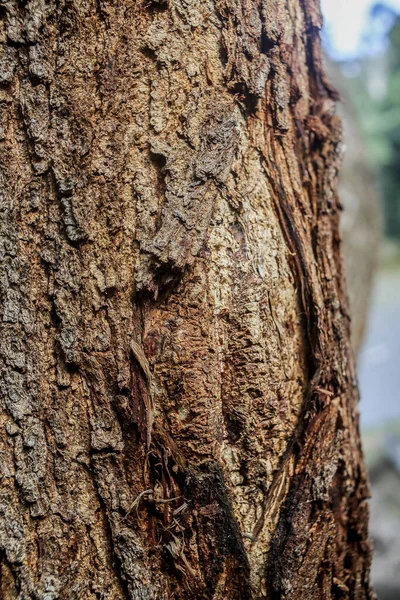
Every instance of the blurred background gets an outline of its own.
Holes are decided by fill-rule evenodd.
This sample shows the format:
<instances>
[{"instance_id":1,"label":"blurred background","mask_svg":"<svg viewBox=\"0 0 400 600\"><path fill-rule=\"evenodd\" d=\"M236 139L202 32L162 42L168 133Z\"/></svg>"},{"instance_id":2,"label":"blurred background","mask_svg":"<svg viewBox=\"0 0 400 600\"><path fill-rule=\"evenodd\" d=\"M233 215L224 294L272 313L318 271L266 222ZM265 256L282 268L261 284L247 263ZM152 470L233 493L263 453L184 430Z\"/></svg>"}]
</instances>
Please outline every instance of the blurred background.
<instances>
[{"instance_id":1,"label":"blurred background","mask_svg":"<svg viewBox=\"0 0 400 600\"><path fill-rule=\"evenodd\" d=\"M328 72L343 100L340 109L344 124L345 140L345 159L340 181L341 200L344 206L343 227L346 265L353 319L353 341L358 357L358 372L361 394L360 408L362 437L371 481L371 520L370 529L375 548L372 576L380 600L400 600L400 0L377 2L373 0L321 0L324 22L323 40Z\"/></svg>"}]
</instances>

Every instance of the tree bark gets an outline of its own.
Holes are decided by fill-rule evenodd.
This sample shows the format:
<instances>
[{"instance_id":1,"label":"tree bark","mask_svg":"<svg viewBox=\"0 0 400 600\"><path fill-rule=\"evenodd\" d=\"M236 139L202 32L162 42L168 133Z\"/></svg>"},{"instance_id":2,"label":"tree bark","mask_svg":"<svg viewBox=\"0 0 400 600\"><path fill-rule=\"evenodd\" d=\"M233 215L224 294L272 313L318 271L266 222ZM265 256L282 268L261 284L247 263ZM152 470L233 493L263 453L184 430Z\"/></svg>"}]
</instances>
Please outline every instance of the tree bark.
<instances>
[{"instance_id":1,"label":"tree bark","mask_svg":"<svg viewBox=\"0 0 400 600\"><path fill-rule=\"evenodd\" d=\"M57 2L8 0L0 6L2 46L0 63L1 139L0 269L1 277L1 380L0 597L6 599L286 599L373 598L369 583L370 547L367 534L368 492L357 427L357 389L349 337L349 318L342 263L336 178L340 158L341 125L335 114L335 95L325 79L320 60L320 14L317 0L61 0Z\"/></svg>"}]
</instances>

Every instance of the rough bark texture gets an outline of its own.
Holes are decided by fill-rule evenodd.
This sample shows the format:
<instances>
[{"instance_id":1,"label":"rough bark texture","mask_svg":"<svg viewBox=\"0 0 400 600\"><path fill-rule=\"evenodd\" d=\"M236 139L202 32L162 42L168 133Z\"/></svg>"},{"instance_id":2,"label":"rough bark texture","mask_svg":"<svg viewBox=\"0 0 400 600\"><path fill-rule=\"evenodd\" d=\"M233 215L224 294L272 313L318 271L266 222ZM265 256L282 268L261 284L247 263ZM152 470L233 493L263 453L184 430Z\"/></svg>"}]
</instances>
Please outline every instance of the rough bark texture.
<instances>
[{"instance_id":1,"label":"rough bark texture","mask_svg":"<svg viewBox=\"0 0 400 600\"><path fill-rule=\"evenodd\" d=\"M1 387L0 598L23 599L286 599L373 598L368 581L370 554L367 532L367 487L357 429L357 390L349 341L349 317L340 256L339 211L335 185L341 150L341 127L320 62L320 14L317 0L59 0L10 1L1 3L1 201L0 205L1 299Z\"/></svg>"}]
</instances>

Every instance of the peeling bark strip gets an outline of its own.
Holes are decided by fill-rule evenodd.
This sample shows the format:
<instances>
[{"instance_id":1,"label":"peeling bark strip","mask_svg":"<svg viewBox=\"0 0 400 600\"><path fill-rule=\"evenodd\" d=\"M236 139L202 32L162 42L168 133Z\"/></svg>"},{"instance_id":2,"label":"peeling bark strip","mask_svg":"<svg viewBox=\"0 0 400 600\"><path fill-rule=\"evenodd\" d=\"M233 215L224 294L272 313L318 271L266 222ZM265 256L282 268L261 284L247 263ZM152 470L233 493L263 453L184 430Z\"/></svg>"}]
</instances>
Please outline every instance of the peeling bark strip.
<instances>
[{"instance_id":1,"label":"peeling bark strip","mask_svg":"<svg viewBox=\"0 0 400 600\"><path fill-rule=\"evenodd\" d=\"M335 95L323 76L320 59L320 15L317 0L62 0L58 2L9 0L1 5L0 106L0 356L1 382L0 597L6 600L51 599L151 600L278 598L287 599L374 598L369 585L370 548L367 533L367 485L357 430L356 389L338 231L339 209L335 188L341 149L341 126L335 114Z\"/></svg>"}]
</instances>

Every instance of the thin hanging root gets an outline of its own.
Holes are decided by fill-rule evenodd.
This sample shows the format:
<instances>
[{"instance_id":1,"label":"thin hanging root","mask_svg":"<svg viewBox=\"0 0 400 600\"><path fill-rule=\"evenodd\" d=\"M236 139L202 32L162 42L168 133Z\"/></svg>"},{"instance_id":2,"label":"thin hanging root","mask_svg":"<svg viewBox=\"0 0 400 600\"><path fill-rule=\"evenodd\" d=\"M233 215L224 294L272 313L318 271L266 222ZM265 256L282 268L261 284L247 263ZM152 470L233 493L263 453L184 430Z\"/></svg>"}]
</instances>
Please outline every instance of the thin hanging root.
<instances>
[{"instance_id":1,"label":"thin hanging root","mask_svg":"<svg viewBox=\"0 0 400 600\"><path fill-rule=\"evenodd\" d=\"M125 516L125 518L127 518L133 509L136 508L136 513L141 500L144 496L154 493L152 489L148 489L143 491L136 497L131 506L127 512Z\"/></svg>"},{"instance_id":2,"label":"thin hanging root","mask_svg":"<svg viewBox=\"0 0 400 600\"><path fill-rule=\"evenodd\" d=\"M320 393L329 397L333 397L335 395L332 391L319 387L314 387L314 391L320 392Z\"/></svg>"},{"instance_id":3,"label":"thin hanging root","mask_svg":"<svg viewBox=\"0 0 400 600\"><path fill-rule=\"evenodd\" d=\"M165 532L167 531L171 531L171 529L175 528L179 531L181 532L185 529L184 528L181 523L179 523L174 517L172 523L168 526L167 527L163 527L163 531Z\"/></svg>"},{"instance_id":4,"label":"thin hanging root","mask_svg":"<svg viewBox=\"0 0 400 600\"><path fill-rule=\"evenodd\" d=\"M164 504L178 500L182 498L182 496L178 496L178 497L169 498L165 499L160 499L152 498L151 501L158 504Z\"/></svg>"},{"instance_id":5,"label":"thin hanging root","mask_svg":"<svg viewBox=\"0 0 400 600\"><path fill-rule=\"evenodd\" d=\"M187 502L183 502L183 504L176 509L174 510L172 514L175 516L184 510L188 507L188 503Z\"/></svg>"},{"instance_id":6,"label":"thin hanging root","mask_svg":"<svg viewBox=\"0 0 400 600\"><path fill-rule=\"evenodd\" d=\"M152 432L154 417L154 383L148 360L145 355L140 345L135 341L131 339L131 349L133 354L143 373L146 383L149 397L144 397L146 421L146 434L147 448L150 448L151 442Z\"/></svg>"},{"instance_id":7,"label":"thin hanging root","mask_svg":"<svg viewBox=\"0 0 400 600\"><path fill-rule=\"evenodd\" d=\"M180 539L171 532L172 539L166 547L172 556L174 560L180 559L183 563L183 566L178 563L175 563L175 567L182 572L186 577L188 572L192 578L196 578L196 572L192 568L187 559L184 553L184 545Z\"/></svg>"},{"instance_id":8,"label":"thin hanging root","mask_svg":"<svg viewBox=\"0 0 400 600\"><path fill-rule=\"evenodd\" d=\"M124 517L127 518L133 509L136 508L136 514L141 500L144 496L153 496L154 492L152 489L148 489L141 492L135 499ZM163 499L158 499L154 497L151 498L151 502L157 504L164 504L179 500L183 497L181 496L171 498ZM178 509L178 513L188 505L185 503ZM176 511L174 514L178 514Z\"/></svg>"}]
</instances>

